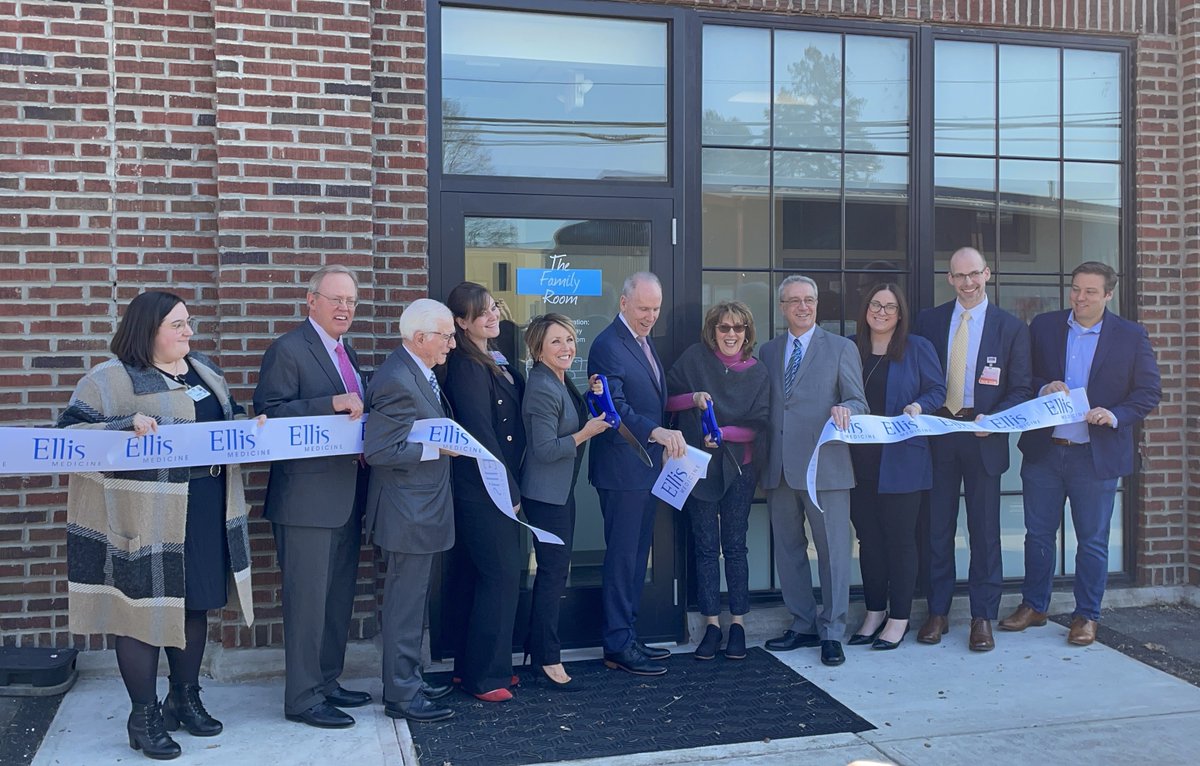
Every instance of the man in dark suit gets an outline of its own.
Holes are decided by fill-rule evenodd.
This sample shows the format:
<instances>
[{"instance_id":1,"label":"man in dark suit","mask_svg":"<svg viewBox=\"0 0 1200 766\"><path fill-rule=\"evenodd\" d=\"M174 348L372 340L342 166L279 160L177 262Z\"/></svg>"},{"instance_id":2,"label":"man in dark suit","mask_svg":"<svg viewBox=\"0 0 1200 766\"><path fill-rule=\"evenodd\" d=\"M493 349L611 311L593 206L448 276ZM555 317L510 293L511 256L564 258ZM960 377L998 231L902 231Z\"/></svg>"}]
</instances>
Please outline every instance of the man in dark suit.
<instances>
[{"instance_id":1,"label":"man in dark suit","mask_svg":"<svg viewBox=\"0 0 1200 766\"><path fill-rule=\"evenodd\" d=\"M416 721L434 721L452 717L453 711L433 701L450 692L451 687L426 685L421 676L421 649L430 579L435 554L450 549L455 541L449 453L442 451L425 459L425 446L408 440L413 424L420 419L445 417L444 401L432 368L443 363L454 344L454 322L450 310L436 300L418 299L403 311L399 324L402 343L376 372L368 386L366 404L370 412L364 435L364 456L372 468L366 504L366 529L383 553L386 569L381 617L385 715Z\"/></svg>"},{"instance_id":2,"label":"man in dark suit","mask_svg":"<svg viewBox=\"0 0 1200 766\"><path fill-rule=\"evenodd\" d=\"M355 456L341 455L272 462L263 516L272 522L282 583L285 660L285 715L289 719L324 728L349 727L355 720L337 708L367 705L371 699L368 693L343 689L337 681L342 672L355 591L361 541L362 502L367 472ZM358 286L354 274L342 265L322 267L311 280L307 296L308 320L274 341L264 354L253 400L255 411L272 419L345 413L357 420L363 413L363 381L356 355L343 338L354 318Z\"/></svg>"},{"instance_id":3,"label":"man in dark suit","mask_svg":"<svg viewBox=\"0 0 1200 766\"><path fill-rule=\"evenodd\" d=\"M929 503L928 543L929 547L928 618L918 633L919 642L936 645L949 628L948 616L955 583L955 539L961 486L965 488L970 560L968 579L971 621L968 645L973 651L990 651L994 646L991 622L997 618L1002 586L1002 568L999 518L1002 474L1009 466L1008 435L964 432L932 437L933 481ZM914 332L933 343L947 376L946 405L934 415L972 422L1030 399L1030 353L1028 328L1019 318L989 303L985 288L991 274L983 255L968 246L953 253L947 278L957 294L957 299L919 313Z\"/></svg>"},{"instance_id":4,"label":"man in dark suit","mask_svg":"<svg viewBox=\"0 0 1200 766\"><path fill-rule=\"evenodd\" d=\"M622 423L648 451L654 465L648 468L617 430L601 433L593 440L589 457L590 482L597 488L603 514L606 547L602 578L604 625L603 646L606 665L640 675L662 675L667 668L656 661L668 658L668 650L649 647L637 639L635 625L644 582L658 501L650 492L662 466L662 457L683 456L686 446L681 432L663 428L666 399L665 373L649 334L661 313L662 289L657 276L641 271L626 279L622 290L619 316L593 340L588 361L588 376L599 373L607 377L612 400Z\"/></svg>"},{"instance_id":5,"label":"man in dark suit","mask_svg":"<svg viewBox=\"0 0 1200 766\"><path fill-rule=\"evenodd\" d=\"M822 663L832 666L845 662L842 646L849 601L851 550L848 491L856 485L848 445L833 441L822 449L816 481L818 510L807 493L807 469L820 434L831 417L840 429L848 426L850 415L867 413L860 354L853 342L824 330L817 325L818 285L807 276L791 275L780 284L777 297L790 331L765 343L758 356L770 375L769 453L761 484L767 492L776 563L785 603L794 620L782 636L767 641L767 649L784 652L800 647L820 645ZM817 551L822 600L821 612L817 612L804 527L807 518Z\"/></svg>"},{"instance_id":6,"label":"man in dark suit","mask_svg":"<svg viewBox=\"0 0 1200 766\"><path fill-rule=\"evenodd\" d=\"M1161 383L1157 363L1145 329L1106 310L1118 280L1112 268L1100 262L1084 262L1073 271L1070 292L1071 309L1046 313L1035 317L1030 327L1033 362L1033 384L1039 395L1085 387L1091 407L1084 422L1025 432L1017 443L1024 456L1021 470L1026 528L1023 601L1014 613L1000 622L1001 629L1019 631L1046 623L1056 564L1056 536L1063 517L1065 499L1069 498L1077 544L1074 590L1076 604L1068 635L1069 643L1086 647L1094 642L1107 578L1109 531L1118 479L1134 471L1134 429L1161 400Z\"/></svg>"}]
</instances>

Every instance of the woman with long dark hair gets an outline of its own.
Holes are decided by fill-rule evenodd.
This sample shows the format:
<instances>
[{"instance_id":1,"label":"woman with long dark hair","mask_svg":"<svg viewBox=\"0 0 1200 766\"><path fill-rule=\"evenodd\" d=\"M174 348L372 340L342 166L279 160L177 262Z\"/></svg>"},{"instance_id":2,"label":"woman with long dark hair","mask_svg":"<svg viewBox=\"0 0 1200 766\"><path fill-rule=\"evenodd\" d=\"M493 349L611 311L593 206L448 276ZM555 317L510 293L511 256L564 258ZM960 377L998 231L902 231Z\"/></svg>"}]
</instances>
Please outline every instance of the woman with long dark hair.
<instances>
[{"instance_id":1,"label":"woman with long dark hair","mask_svg":"<svg viewBox=\"0 0 1200 766\"><path fill-rule=\"evenodd\" d=\"M859 557L867 612L860 629L848 640L850 645L868 645L877 650L897 649L906 633L917 575L916 525L922 494L932 486L932 465L927 437L917 437L887 445L852 445L851 452L857 486L851 490L851 517L859 543ZM872 415L889 416L928 414L941 407L945 398L944 376L934 348L925 338L909 334L910 316L904 294L895 283L880 283L868 290L860 310L856 342L861 354L865 395Z\"/></svg>"},{"instance_id":2,"label":"woman with long dark hair","mask_svg":"<svg viewBox=\"0 0 1200 766\"><path fill-rule=\"evenodd\" d=\"M157 760L176 758L182 750L168 733L181 727L195 737L219 735L224 726L208 713L200 699L199 674L207 637L207 612L225 607L232 586L248 625L253 621L246 503L238 464L71 474L68 489L68 562L70 630L78 634L115 634L118 666L133 707L126 723L130 746ZM100 364L81 379L57 423L58 427L128 431L138 437L156 433L160 425L229 420L245 414L233 400L221 370L206 356L190 349L194 323L182 299L171 293L150 290L132 299L109 346L117 358ZM160 706L156 689L160 649L165 646L169 669L169 692Z\"/></svg>"},{"instance_id":3,"label":"woman with long dark hair","mask_svg":"<svg viewBox=\"0 0 1200 766\"><path fill-rule=\"evenodd\" d=\"M517 682L512 672L513 631L519 594L522 565L520 524L500 513L486 490L474 458L454 458L452 472L456 541L452 575L457 610L454 676L461 680L462 688L484 702L501 702L512 698L509 688ZM524 381L519 371L493 345L500 332L501 309L489 291L478 283L462 282L449 293L445 302L454 316L457 346L447 357L444 390L456 421L504 464L514 512L520 509L521 497L518 480L527 442L521 411Z\"/></svg>"}]
</instances>

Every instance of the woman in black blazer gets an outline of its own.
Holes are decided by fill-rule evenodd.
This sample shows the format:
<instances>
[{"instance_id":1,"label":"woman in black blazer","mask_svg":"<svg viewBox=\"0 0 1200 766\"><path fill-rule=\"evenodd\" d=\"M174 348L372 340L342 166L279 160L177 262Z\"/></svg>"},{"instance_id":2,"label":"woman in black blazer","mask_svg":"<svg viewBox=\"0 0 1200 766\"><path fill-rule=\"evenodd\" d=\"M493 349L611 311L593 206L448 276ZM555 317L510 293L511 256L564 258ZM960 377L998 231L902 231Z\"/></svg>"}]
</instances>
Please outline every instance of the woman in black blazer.
<instances>
[{"instance_id":1,"label":"woman in black blazer","mask_svg":"<svg viewBox=\"0 0 1200 766\"><path fill-rule=\"evenodd\" d=\"M576 358L576 334L572 321L564 315L551 313L532 319L526 331L526 343L534 365L530 371L523 408L528 450L520 478L524 511L530 523L563 538L565 546L534 541L538 571L533 588L529 648L534 669L550 689L577 690L581 685L569 677L561 663L558 627L560 602L567 585L575 518L574 488L587 440L609 428L602 415L589 418L578 390L567 376Z\"/></svg>"},{"instance_id":2,"label":"woman in black blazer","mask_svg":"<svg viewBox=\"0 0 1200 766\"><path fill-rule=\"evenodd\" d=\"M917 573L916 525L922 494L932 485L932 464L926 437L917 437L889 445L854 445L851 451L857 485L851 491L851 516L859 543L859 557L867 612L861 627L849 640L850 645L870 644L874 650L896 649L906 633ZM891 416L932 413L943 405L945 397L944 377L934 348L925 338L909 334L910 317L903 293L896 284L886 283L875 285L866 295L859 317L856 341L862 357L865 395L872 415Z\"/></svg>"},{"instance_id":3,"label":"woman in black blazer","mask_svg":"<svg viewBox=\"0 0 1200 766\"><path fill-rule=\"evenodd\" d=\"M513 630L518 601L522 566L520 525L498 510L485 489L475 459L454 458L452 468L456 542L451 589L455 596L458 649L453 672L465 690L484 701L499 702L511 699ZM465 281L452 290L445 301L455 317L457 347L448 356L443 387L456 421L505 465L514 511L520 510L521 498L517 481L527 442L520 407L525 382L516 368L490 345L500 332L501 309L483 286Z\"/></svg>"}]
</instances>

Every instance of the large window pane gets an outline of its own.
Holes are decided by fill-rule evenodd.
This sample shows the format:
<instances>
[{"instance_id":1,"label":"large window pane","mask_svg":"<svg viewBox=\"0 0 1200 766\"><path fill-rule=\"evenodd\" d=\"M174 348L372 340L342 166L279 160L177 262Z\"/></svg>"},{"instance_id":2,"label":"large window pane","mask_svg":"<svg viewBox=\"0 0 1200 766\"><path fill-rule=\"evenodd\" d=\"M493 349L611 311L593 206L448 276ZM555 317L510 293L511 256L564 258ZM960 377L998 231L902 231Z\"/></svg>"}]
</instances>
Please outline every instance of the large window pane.
<instances>
[{"instance_id":1,"label":"large window pane","mask_svg":"<svg viewBox=\"0 0 1200 766\"><path fill-rule=\"evenodd\" d=\"M777 31L775 35L774 90L774 146L814 149L840 149L842 117L842 59L840 35L808 32Z\"/></svg>"},{"instance_id":2,"label":"large window pane","mask_svg":"<svg viewBox=\"0 0 1200 766\"><path fill-rule=\"evenodd\" d=\"M706 149L702 151L703 183L702 218L703 240L703 264L707 267L729 267L738 268L763 267L768 266L770 247L769 202L769 152L764 150L726 149Z\"/></svg>"},{"instance_id":3,"label":"large window pane","mask_svg":"<svg viewBox=\"0 0 1200 766\"><path fill-rule=\"evenodd\" d=\"M935 139L935 151L942 153L989 155L995 153L995 45L939 40L935 45L934 123Z\"/></svg>"},{"instance_id":4,"label":"large window pane","mask_svg":"<svg viewBox=\"0 0 1200 766\"><path fill-rule=\"evenodd\" d=\"M832 153L798 152L775 152L775 158L776 268L796 270L841 268L841 154Z\"/></svg>"},{"instance_id":5,"label":"large window pane","mask_svg":"<svg viewBox=\"0 0 1200 766\"><path fill-rule=\"evenodd\" d=\"M1065 269L1067 273L1080 263L1089 260L1102 261L1120 272L1120 217L1121 211L1120 166L1111 164L1066 162L1064 166L1064 227Z\"/></svg>"},{"instance_id":6,"label":"large window pane","mask_svg":"<svg viewBox=\"0 0 1200 766\"><path fill-rule=\"evenodd\" d=\"M1005 45L999 47L1000 88L999 93L999 120L1000 154L1009 156L1059 157L1059 49Z\"/></svg>"},{"instance_id":7,"label":"large window pane","mask_svg":"<svg viewBox=\"0 0 1200 766\"><path fill-rule=\"evenodd\" d=\"M1065 50L1063 63L1064 139L1064 156L1069 159L1120 160L1121 148L1120 110L1121 106L1121 57L1119 53L1081 50Z\"/></svg>"},{"instance_id":8,"label":"large window pane","mask_svg":"<svg viewBox=\"0 0 1200 766\"><path fill-rule=\"evenodd\" d=\"M845 39L845 112L846 149L873 152L907 152L909 143L909 42L904 39L851 35Z\"/></svg>"},{"instance_id":9,"label":"large window pane","mask_svg":"<svg viewBox=\"0 0 1200 766\"><path fill-rule=\"evenodd\" d=\"M770 30L708 25L703 30L703 112L702 139L705 144L732 145L766 145L769 141L771 91Z\"/></svg>"},{"instance_id":10,"label":"large window pane","mask_svg":"<svg viewBox=\"0 0 1200 766\"><path fill-rule=\"evenodd\" d=\"M1036 315L1050 311L1056 311L1064 307L1063 298L1063 278L1057 274L1052 276L1044 275L1008 275L994 276L992 281L996 283L996 300L999 307L1015 315L1028 324Z\"/></svg>"},{"instance_id":11,"label":"large window pane","mask_svg":"<svg viewBox=\"0 0 1200 766\"><path fill-rule=\"evenodd\" d=\"M935 269L948 272L950 256L958 249L965 246L974 247L990 259L996 251L995 244L995 161L990 159L937 157L934 164L934 206Z\"/></svg>"},{"instance_id":12,"label":"large window pane","mask_svg":"<svg viewBox=\"0 0 1200 766\"><path fill-rule=\"evenodd\" d=\"M846 215L845 232L847 268L883 269L905 269L907 261L908 225L908 158L903 156L871 155L846 155Z\"/></svg>"},{"instance_id":13,"label":"large window pane","mask_svg":"<svg viewBox=\"0 0 1200 766\"><path fill-rule=\"evenodd\" d=\"M1004 273L1019 272L1060 273L1059 244L1059 161L1001 160L999 166L999 256L993 269Z\"/></svg>"},{"instance_id":14,"label":"large window pane","mask_svg":"<svg viewBox=\"0 0 1200 766\"><path fill-rule=\"evenodd\" d=\"M662 181L667 179L667 27L666 23L463 8L442 7L443 172L453 174Z\"/></svg>"}]
</instances>

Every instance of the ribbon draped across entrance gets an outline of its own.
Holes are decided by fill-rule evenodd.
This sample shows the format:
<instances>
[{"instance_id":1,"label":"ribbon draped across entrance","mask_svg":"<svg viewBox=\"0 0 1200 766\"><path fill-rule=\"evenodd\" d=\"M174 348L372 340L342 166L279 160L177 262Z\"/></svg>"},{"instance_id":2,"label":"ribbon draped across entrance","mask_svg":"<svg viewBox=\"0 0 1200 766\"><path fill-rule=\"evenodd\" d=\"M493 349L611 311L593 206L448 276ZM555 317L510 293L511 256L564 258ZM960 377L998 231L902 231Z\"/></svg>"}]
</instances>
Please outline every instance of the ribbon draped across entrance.
<instances>
[{"instance_id":1,"label":"ribbon draped across entrance","mask_svg":"<svg viewBox=\"0 0 1200 766\"><path fill-rule=\"evenodd\" d=\"M365 417L354 422L344 415L268 419L261 427L255 420L245 420L158 426L158 432L138 437L127 431L16 427L0 427L0 475L154 470L225 464L267 462L333 455L357 455L362 452ZM415 422L410 440L432 445L434 458L438 446L476 459L487 492L502 512L521 523L514 513L503 465L462 428L449 419L430 419ZM526 524L542 542L564 544L559 537Z\"/></svg>"},{"instance_id":2,"label":"ribbon draped across entrance","mask_svg":"<svg viewBox=\"0 0 1200 766\"><path fill-rule=\"evenodd\" d=\"M839 441L851 444L884 444L897 442L918 436L934 436L957 432L1014 433L1067 424L1081 422L1090 408L1085 389L1079 388L1066 393L1054 393L1028 401L977 421L962 421L928 415L887 417L868 415L853 415L846 430L837 429L831 418L824 427L807 469L807 491L815 507L820 508L817 500L816 481L819 454L822 446L831 441Z\"/></svg>"}]
</instances>

